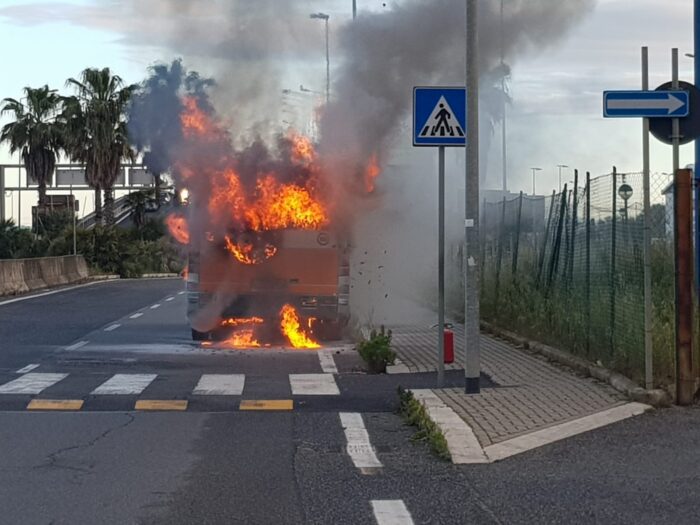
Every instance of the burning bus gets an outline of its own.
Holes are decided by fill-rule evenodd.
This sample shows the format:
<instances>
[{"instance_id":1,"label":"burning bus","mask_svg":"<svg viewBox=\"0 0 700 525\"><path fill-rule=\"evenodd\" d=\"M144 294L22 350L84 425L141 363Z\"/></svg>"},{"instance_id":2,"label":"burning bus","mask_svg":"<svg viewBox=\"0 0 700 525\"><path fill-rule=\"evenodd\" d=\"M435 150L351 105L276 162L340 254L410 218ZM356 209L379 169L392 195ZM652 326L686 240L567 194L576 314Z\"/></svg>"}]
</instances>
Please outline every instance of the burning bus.
<instances>
[{"instance_id":1,"label":"burning bus","mask_svg":"<svg viewBox=\"0 0 700 525\"><path fill-rule=\"evenodd\" d=\"M186 273L189 318L193 340L223 339L233 347L256 347L281 342L296 348L318 347L318 340L338 338L349 317L349 247L345 236L333 226L332 213L324 186L323 170L310 139L292 132L280 136L274 153L259 143L242 152L233 151L229 138L214 116L204 111L193 97L184 101L181 121L185 143L175 169L182 186L187 185L187 205L166 219L172 237L185 246L188 258Z\"/></svg>"}]
</instances>

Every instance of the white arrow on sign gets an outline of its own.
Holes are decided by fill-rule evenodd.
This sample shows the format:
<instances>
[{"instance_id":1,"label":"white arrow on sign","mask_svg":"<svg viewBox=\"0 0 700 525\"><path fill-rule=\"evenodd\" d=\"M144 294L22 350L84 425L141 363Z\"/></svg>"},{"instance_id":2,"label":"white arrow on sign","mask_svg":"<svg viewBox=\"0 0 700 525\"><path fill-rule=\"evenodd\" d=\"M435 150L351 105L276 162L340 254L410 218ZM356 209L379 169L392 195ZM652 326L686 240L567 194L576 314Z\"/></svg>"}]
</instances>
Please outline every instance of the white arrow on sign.
<instances>
[{"instance_id":1,"label":"white arrow on sign","mask_svg":"<svg viewBox=\"0 0 700 525\"><path fill-rule=\"evenodd\" d=\"M665 99L608 99L607 104L608 110L630 110L634 109L641 110L650 110L665 109L670 114L685 106L685 101L674 95L669 93Z\"/></svg>"}]
</instances>

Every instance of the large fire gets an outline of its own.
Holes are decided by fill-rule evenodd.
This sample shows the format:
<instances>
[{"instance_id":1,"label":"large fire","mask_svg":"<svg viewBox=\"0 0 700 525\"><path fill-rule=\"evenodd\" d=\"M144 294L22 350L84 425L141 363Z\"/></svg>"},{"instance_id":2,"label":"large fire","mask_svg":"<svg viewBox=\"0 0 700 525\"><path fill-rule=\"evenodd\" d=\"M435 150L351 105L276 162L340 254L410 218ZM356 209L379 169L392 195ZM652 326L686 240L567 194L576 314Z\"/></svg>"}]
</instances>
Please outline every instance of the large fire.
<instances>
[{"instance_id":1,"label":"large fire","mask_svg":"<svg viewBox=\"0 0 700 525\"><path fill-rule=\"evenodd\" d=\"M171 214L166 217L166 224L170 233L176 241L182 244L189 244L190 238L189 230L187 221L185 218L175 214Z\"/></svg>"},{"instance_id":2,"label":"large fire","mask_svg":"<svg viewBox=\"0 0 700 525\"><path fill-rule=\"evenodd\" d=\"M319 344L308 336L302 328L299 316L295 309L290 305L284 305L280 313L281 319L281 327L282 333L286 336L293 348L306 348L311 349L320 348Z\"/></svg>"},{"instance_id":3,"label":"large fire","mask_svg":"<svg viewBox=\"0 0 700 525\"><path fill-rule=\"evenodd\" d=\"M280 312L280 330L292 347L296 349L314 349L321 348L320 344L313 340L310 335L315 319L309 318L306 323L309 328L303 328L301 319L294 307L286 304ZM238 348L257 348L262 346L255 335L255 326L263 325L265 321L259 317L247 317L243 318L228 318L221 321L220 326L226 328L232 328L233 330L226 340L222 343L225 347Z\"/></svg>"}]
</instances>

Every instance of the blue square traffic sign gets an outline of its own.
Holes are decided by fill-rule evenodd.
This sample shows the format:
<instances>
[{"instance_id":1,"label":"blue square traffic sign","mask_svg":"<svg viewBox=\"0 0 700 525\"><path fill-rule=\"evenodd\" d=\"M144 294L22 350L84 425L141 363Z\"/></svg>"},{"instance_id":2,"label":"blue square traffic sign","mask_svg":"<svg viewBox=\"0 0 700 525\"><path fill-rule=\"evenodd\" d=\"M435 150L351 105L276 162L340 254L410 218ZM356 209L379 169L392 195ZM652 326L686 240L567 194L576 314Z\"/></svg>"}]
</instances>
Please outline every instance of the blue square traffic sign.
<instances>
[{"instance_id":1,"label":"blue square traffic sign","mask_svg":"<svg viewBox=\"0 0 700 525\"><path fill-rule=\"evenodd\" d=\"M413 146L466 146L466 91L464 87L415 87L413 101Z\"/></svg>"}]
</instances>

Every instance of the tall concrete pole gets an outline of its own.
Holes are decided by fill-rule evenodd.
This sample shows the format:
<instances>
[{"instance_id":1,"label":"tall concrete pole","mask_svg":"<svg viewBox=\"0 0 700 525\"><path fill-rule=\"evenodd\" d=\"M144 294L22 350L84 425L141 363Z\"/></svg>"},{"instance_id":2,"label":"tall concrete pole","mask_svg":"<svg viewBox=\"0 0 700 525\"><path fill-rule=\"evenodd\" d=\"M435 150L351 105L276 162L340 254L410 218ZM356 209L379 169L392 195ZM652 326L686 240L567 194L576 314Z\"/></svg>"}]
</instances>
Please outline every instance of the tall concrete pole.
<instances>
[{"instance_id":1,"label":"tall concrete pole","mask_svg":"<svg viewBox=\"0 0 700 525\"><path fill-rule=\"evenodd\" d=\"M325 20L325 28L326 50L326 103L328 104L329 100L330 86L330 68L329 45L329 17L327 16Z\"/></svg>"},{"instance_id":2,"label":"tall concrete pole","mask_svg":"<svg viewBox=\"0 0 700 525\"><path fill-rule=\"evenodd\" d=\"M643 259L644 273L643 278L644 300L644 337L645 359L645 387L649 389L653 388L653 345L652 332L653 326L652 303L652 283L651 274L652 270L651 253L651 214L650 191L650 149L649 130L650 126L649 119L645 118L643 122L643 200L644 212ZM642 47L642 90L647 91L649 87L648 62L648 47Z\"/></svg>"},{"instance_id":3,"label":"tall concrete pole","mask_svg":"<svg viewBox=\"0 0 700 525\"><path fill-rule=\"evenodd\" d=\"M353 18L354 20L356 18L357 12L356 0L353 0L352 4L352 8Z\"/></svg>"},{"instance_id":4,"label":"tall concrete pole","mask_svg":"<svg viewBox=\"0 0 700 525\"><path fill-rule=\"evenodd\" d=\"M694 189L695 201L694 199L695 227L695 270L696 294L700 297L700 139L696 139L694 143L695 151ZM694 71L695 85L700 84L700 0L694 0Z\"/></svg>"},{"instance_id":5,"label":"tall concrete pole","mask_svg":"<svg viewBox=\"0 0 700 525\"><path fill-rule=\"evenodd\" d=\"M507 111L506 96L505 65L504 60L504 20L503 16L504 6L504 0L501 0L500 7L500 34L501 39L500 43L501 65L501 72L502 76L501 80L502 96L502 125L501 127L502 135L502 190L505 194L508 190L507 183L507 169L506 118L506 109Z\"/></svg>"},{"instance_id":6,"label":"tall concrete pole","mask_svg":"<svg viewBox=\"0 0 700 525\"><path fill-rule=\"evenodd\" d=\"M480 282L479 209L479 149L478 92L479 78L478 61L477 6L477 0L466 0L466 99L467 114L465 206L465 259L464 263L465 283L465 393L475 394L480 392L480 296Z\"/></svg>"}]
</instances>

